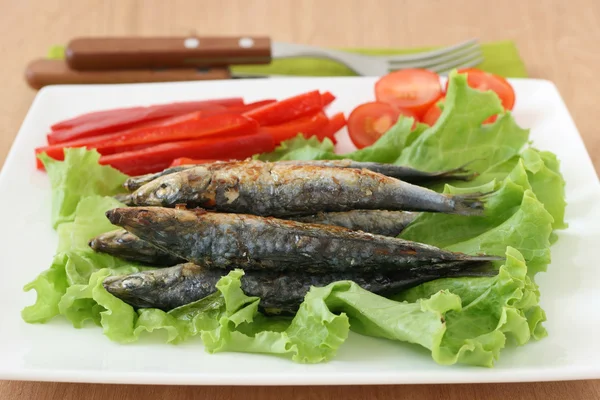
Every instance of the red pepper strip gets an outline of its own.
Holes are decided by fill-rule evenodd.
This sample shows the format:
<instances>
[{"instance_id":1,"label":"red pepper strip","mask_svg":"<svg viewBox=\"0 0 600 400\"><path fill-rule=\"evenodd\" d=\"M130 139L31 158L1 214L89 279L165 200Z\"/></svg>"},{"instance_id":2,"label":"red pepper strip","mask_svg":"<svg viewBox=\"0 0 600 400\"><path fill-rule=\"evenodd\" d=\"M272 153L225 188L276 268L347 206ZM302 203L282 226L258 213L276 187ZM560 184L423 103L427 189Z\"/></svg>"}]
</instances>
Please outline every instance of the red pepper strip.
<instances>
[{"instance_id":1,"label":"red pepper strip","mask_svg":"<svg viewBox=\"0 0 600 400\"><path fill-rule=\"evenodd\" d=\"M198 105L183 112L178 112L167 115L160 110L156 111L145 109L131 113L124 113L99 121L82 124L70 129L60 130L49 133L47 137L49 144L57 144L78 139L104 135L117 132L124 129L133 128L138 124L190 113L203 110L226 110L226 107L219 105L209 104L207 105Z\"/></svg>"},{"instance_id":2,"label":"red pepper strip","mask_svg":"<svg viewBox=\"0 0 600 400\"><path fill-rule=\"evenodd\" d=\"M320 130L325 128L329 122L329 120L325 114L321 110L319 112L313 115L302 117L284 124L271 126L261 127L259 131L270 134L273 138L276 144L278 144L285 140L290 139L301 133L308 138L317 134Z\"/></svg>"},{"instance_id":3,"label":"red pepper strip","mask_svg":"<svg viewBox=\"0 0 600 400\"><path fill-rule=\"evenodd\" d=\"M216 115L204 118L203 111L170 118L144 128L134 129L121 133L102 136L95 140L83 139L62 144L36 149L36 154L44 152L49 156L58 160L64 159L64 147L78 147L95 148L100 154L105 155L136 150L160 143L196 139L218 135L219 137L228 136L246 135L255 133L258 129L258 123L252 119L239 115L226 114L222 115ZM37 163L38 168L44 168L39 159Z\"/></svg>"},{"instance_id":4,"label":"red pepper strip","mask_svg":"<svg viewBox=\"0 0 600 400\"><path fill-rule=\"evenodd\" d=\"M197 106L214 105L218 105L226 107L242 106L244 102L242 98L225 98L200 101L184 102L180 102L165 104L155 105L144 107L135 107L106 110L88 113L66 120L57 123L51 126L52 131L58 130L72 128L85 123L100 121L110 117L124 113L135 113L144 110L161 110L170 116L180 114L184 114L198 110Z\"/></svg>"},{"instance_id":5,"label":"red pepper strip","mask_svg":"<svg viewBox=\"0 0 600 400\"><path fill-rule=\"evenodd\" d=\"M324 138L328 138L334 142L332 143L337 143L335 136L336 133L346 125L346 117L341 112L334 115L330 118L327 126L322 129L318 131L316 136L318 137L321 142Z\"/></svg>"},{"instance_id":6,"label":"red pepper strip","mask_svg":"<svg viewBox=\"0 0 600 400\"><path fill-rule=\"evenodd\" d=\"M104 143L108 141L112 141L141 130L147 131L151 128L163 129L166 126L179 123L184 119L185 121L188 117L193 118L192 113L186 115L167 118L158 120L148 121L137 124L133 127L109 134L106 134L78 139L50 146L46 146L36 149L36 154L46 152L49 156L58 160L63 160L63 148L70 147L81 147L94 148L98 147L98 143ZM244 105L225 108L217 108L209 110L204 110L197 112L203 117L225 114L241 114L268 104L276 102L277 100L269 99L259 101Z\"/></svg>"},{"instance_id":7,"label":"red pepper strip","mask_svg":"<svg viewBox=\"0 0 600 400\"><path fill-rule=\"evenodd\" d=\"M328 105L333 102L336 98L331 92L328 91L321 94L322 103L322 107L324 107Z\"/></svg>"},{"instance_id":8,"label":"red pepper strip","mask_svg":"<svg viewBox=\"0 0 600 400\"><path fill-rule=\"evenodd\" d=\"M223 114L242 114L276 102L276 100L272 99L266 99L268 100L263 100L243 105L237 106L229 107L225 109L203 110L203 115L206 116L216 115Z\"/></svg>"},{"instance_id":9,"label":"red pepper strip","mask_svg":"<svg viewBox=\"0 0 600 400\"><path fill-rule=\"evenodd\" d=\"M262 126L278 125L321 110L322 108L321 94L317 91L312 91L276 102L251 111L243 114L254 119Z\"/></svg>"},{"instance_id":10,"label":"red pepper strip","mask_svg":"<svg viewBox=\"0 0 600 400\"><path fill-rule=\"evenodd\" d=\"M164 118L153 120L137 123L133 126L122 130L118 130L112 133L106 133L59 143L58 146L67 147L81 147L89 142L111 137L111 135L119 134L136 130L143 127L152 126L166 122L170 122L172 118L176 118L177 116ZM211 106L211 108L203 109L202 112L204 117L215 115L228 114L241 114L272 103L276 102L276 100L269 99L255 102L249 104L238 106L234 106L226 108L222 106Z\"/></svg>"},{"instance_id":11,"label":"red pepper strip","mask_svg":"<svg viewBox=\"0 0 600 400\"><path fill-rule=\"evenodd\" d=\"M267 134L256 133L252 135L221 138L213 138L160 144L140 150L103 156L100 159L100 164L112 166L129 175L138 175L160 171L169 166L177 158L185 157L203 159L244 159L258 153L273 151L275 147L272 137Z\"/></svg>"},{"instance_id":12,"label":"red pepper strip","mask_svg":"<svg viewBox=\"0 0 600 400\"><path fill-rule=\"evenodd\" d=\"M225 160L209 159L194 159L185 157L181 157L174 160L173 161L170 165L170 167L185 165L186 165L209 164L220 161L224 161Z\"/></svg>"}]
</instances>

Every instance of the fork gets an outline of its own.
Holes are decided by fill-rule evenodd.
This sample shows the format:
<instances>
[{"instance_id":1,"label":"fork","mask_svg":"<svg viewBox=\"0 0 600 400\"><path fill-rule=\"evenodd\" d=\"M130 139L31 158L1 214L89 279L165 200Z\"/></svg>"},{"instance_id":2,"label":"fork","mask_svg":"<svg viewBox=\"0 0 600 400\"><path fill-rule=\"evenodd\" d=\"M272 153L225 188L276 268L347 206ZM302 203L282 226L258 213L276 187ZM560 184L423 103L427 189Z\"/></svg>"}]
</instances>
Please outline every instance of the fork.
<instances>
[{"instance_id":1,"label":"fork","mask_svg":"<svg viewBox=\"0 0 600 400\"><path fill-rule=\"evenodd\" d=\"M359 75L366 76L381 76L395 70L411 68L425 68L443 75L455 68L475 66L484 60L480 46L475 38L458 44L435 50L406 55L374 56L356 54L344 51L328 49L312 46L290 43L272 42L272 49L273 59L308 57L329 59L343 64Z\"/></svg>"}]
</instances>

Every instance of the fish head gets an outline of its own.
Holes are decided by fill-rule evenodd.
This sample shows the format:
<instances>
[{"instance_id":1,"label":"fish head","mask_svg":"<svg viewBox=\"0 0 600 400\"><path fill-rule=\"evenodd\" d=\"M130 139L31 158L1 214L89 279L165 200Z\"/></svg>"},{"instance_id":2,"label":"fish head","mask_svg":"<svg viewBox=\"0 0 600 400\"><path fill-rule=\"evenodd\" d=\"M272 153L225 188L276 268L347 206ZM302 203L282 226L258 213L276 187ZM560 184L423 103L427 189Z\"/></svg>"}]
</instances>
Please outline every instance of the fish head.
<instances>
[{"instance_id":1,"label":"fish head","mask_svg":"<svg viewBox=\"0 0 600 400\"><path fill-rule=\"evenodd\" d=\"M125 244L127 244L132 241L136 237L126 231L122 229L111 231L98 235L89 241L89 246L93 249L97 251L101 251L109 249L115 247L121 247Z\"/></svg>"},{"instance_id":2,"label":"fish head","mask_svg":"<svg viewBox=\"0 0 600 400\"><path fill-rule=\"evenodd\" d=\"M156 206L171 207L180 203L201 203L206 200L204 197L204 191L211 181L211 170L206 167L201 166L163 176L148 182L131 194L132 202L136 205Z\"/></svg>"},{"instance_id":3,"label":"fish head","mask_svg":"<svg viewBox=\"0 0 600 400\"><path fill-rule=\"evenodd\" d=\"M141 272L123 276L111 276L104 279L103 286L109 293L135 307L142 308L152 307L156 302L155 297L160 291L173 285L173 282L180 278L182 266L176 266L176 267L160 269L149 271Z\"/></svg>"},{"instance_id":4,"label":"fish head","mask_svg":"<svg viewBox=\"0 0 600 400\"><path fill-rule=\"evenodd\" d=\"M156 179L145 184L138 189L131 195L133 202L137 205L160 206L169 206L177 203L185 183L177 174L172 174Z\"/></svg>"}]
</instances>

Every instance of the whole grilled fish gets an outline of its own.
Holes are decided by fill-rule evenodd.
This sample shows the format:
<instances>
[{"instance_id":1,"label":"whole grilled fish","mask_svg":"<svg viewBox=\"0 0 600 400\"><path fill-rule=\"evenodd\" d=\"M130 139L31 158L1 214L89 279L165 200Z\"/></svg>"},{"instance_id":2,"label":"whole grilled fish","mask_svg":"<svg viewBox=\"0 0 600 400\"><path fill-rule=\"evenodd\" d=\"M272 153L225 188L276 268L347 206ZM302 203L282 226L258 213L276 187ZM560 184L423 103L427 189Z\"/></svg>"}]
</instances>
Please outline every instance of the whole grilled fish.
<instances>
[{"instance_id":1,"label":"whole grilled fish","mask_svg":"<svg viewBox=\"0 0 600 400\"><path fill-rule=\"evenodd\" d=\"M477 195L462 196L442 194L367 170L310 166L299 166L252 161L230 164L225 168L214 168L202 165L158 178L144 185L131 194L134 205L173 207L179 204L228 212L246 213L265 216L286 217L314 214L323 211L344 211L356 209L372 209L406 211L427 211L480 216L483 212L483 203Z\"/></svg>"},{"instance_id":2,"label":"whole grilled fish","mask_svg":"<svg viewBox=\"0 0 600 400\"><path fill-rule=\"evenodd\" d=\"M158 248L130 233L123 229L117 230L101 234L89 241L89 246L96 251L109 254L126 260L160 266L172 266L184 262L184 260Z\"/></svg>"},{"instance_id":3,"label":"whole grilled fish","mask_svg":"<svg viewBox=\"0 0 600 400\"><path fill-rule=\"evenodd\" d=\"M261 297L260 305L267 313L293 313L297 310L311 286L325 286L335 281L352 280L366 290L382 295L392 295L424 282L448 276L485 276L496 275L495 271L466 271L433 272L416 277L396 273L390 274L334 273L314 275L296 272L283 274L272 273L263 271L247 271L241 280L242 289L247 295ZM199 266L192 263L186 263L167 268L147 271L124 276L107 277L102 283L108 292L137 308L157 308L167 311L201 299L215 292L215 285L225 272L221 270L216 270Z\"/></svg>"},{"instance_id":4,"label":"whole grilled fish","mask_svg":"<svg viewBox=\"0 0 600 400\"><path fill-rule=\"evenodd\" d=\"M447 180L469 180L477 175L470 172L463 166L457 168L444 171L432 172L427 172L404 166L389 164L370 162L359 162L348 159L341 160L295 160L277 161L276 163L281 165L312 166L344 168L365 169L405 181L411 183L424 183L437 182ZM196 167L200 165L215 164L219 166L227 167L228 162L215 162L205 164L185 165L168 168L160 172L133 177L126 180L124 187L130 191L134 191L149 182L160 177Z\"/></svg>"},{"instance_id":5,"label":"whole grilled fish","mask_svg":"<svg viewBox=\"0 0 600 400\"><path fill-rule=\"evenodd\" d=\"M420 273L503 259L496 257L474 257L442 250L436 247L400 239L349 230L345 228L240 214L218 213L157 207L129 207L109 210L106 214L111 223L122 227L142 239L176 256L207 267L228 269L238 267L246 270L313 271L318 273L349 271L411 271Z\"/></svg>"},{"instance_id":6,"label":"whole grilled fish","mask_svg":"<svg viewBox=\"0 0 600 400\"><path fill-rule=\"evenodd\" d=\"M295 217L290 219L300 222L338 226L347 228L353 230L358 230L374 234L389 236L398 236L418 215L418 213L398 211L376 210L353 210L342 212L322 212L314 215Z\"/></svg>"},{"instance_id":7,"label":"whole grilled fish","mask_svg":"<svg viewBox=\"0 0 600 400\"><path fill-rule=\"evenodd\" d=\"M330 213L320 213L316 215L298 218L297 221L345 227L351 229L389 236L397 236L418 215L414 213L373 210L354 210L354 211ZM96 251L106 253L127 260L159 266L172 266L184 262L181 258L172 255L154 246L123 229L119 229L99 235L90 241L90 247Z\"/></svg>"}]
</instances>

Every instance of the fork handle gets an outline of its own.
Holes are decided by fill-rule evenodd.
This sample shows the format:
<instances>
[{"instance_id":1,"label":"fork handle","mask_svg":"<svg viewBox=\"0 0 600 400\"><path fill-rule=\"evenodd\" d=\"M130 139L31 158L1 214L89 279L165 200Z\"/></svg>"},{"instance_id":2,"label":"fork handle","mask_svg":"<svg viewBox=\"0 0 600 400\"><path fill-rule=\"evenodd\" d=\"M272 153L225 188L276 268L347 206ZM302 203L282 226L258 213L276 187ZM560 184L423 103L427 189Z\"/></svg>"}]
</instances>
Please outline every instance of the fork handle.
<instances>
[{"instance_id":1,"label":"fork handle","mask_svg":"<svg viewBox=\"0 0 600 400\"><path fill-rule=\"evenodd\" d=\"M74 70L108 70L162 68L219 67L228 66L232 64L266 64L271 62L271 40L267 37L193 37L165 38L113 37L107 38L78 38L70 41L65 52L68 65Z\"/></svg>"}]
</instances>

